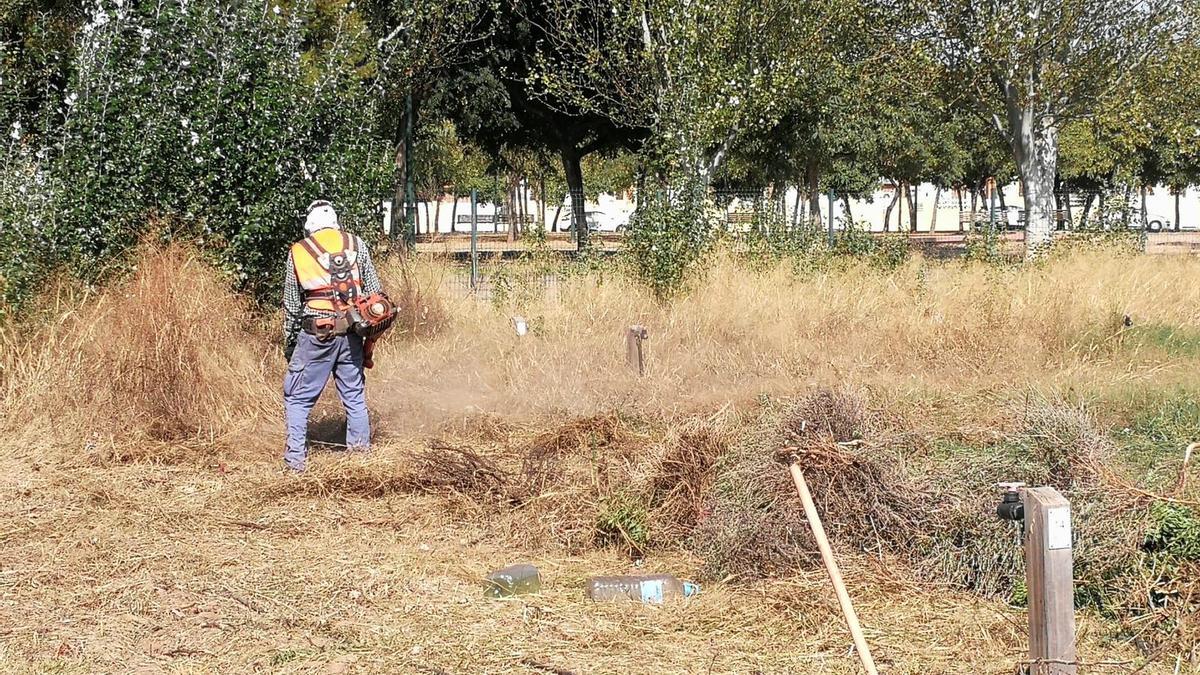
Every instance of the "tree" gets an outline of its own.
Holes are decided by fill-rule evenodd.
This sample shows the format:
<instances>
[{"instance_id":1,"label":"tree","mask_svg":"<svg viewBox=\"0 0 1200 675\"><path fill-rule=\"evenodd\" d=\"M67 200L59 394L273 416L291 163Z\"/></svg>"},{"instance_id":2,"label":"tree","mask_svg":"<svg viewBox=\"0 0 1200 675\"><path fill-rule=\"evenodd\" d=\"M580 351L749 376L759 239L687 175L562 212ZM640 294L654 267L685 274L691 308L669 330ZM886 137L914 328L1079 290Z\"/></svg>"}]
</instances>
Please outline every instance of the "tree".
<instances>
[{"instance_id":1,"label":"tree","mask_svg":"<svg viewBox=\"0 0 1200 675\"><path fill-rule=\"evenodd\" d=\"M91 282L120 271L125 256L143 236L163 230L198 241L239 287L265 299L277 292L282 255L299 232L298 209L319 196L336 200L344 223L371 239L377 232L378 196L387 179L386 146L373 132L379 127L370 104L379 94L358 73L330 65L345 62L345 47L358 41L357 35L336 41L339 46L326 52L324 66L309 68L304 56L305 25L296 11L264 12L260 3L168 2L148 7L124 5L98 9L80 30L59 122L40 138L21 138L19 144L36 143L15 167L30 181L12 186L19 193L34 189L44 210L6 207L13 202L0 194L0 269L10 301L34 290L50 268L62 265Z\"/></svg>"},{"instance_id":2,"label":"tree","mask_svg":"<svg viewBox=\"0 0 1200 675\"><path fill-rule=\"evenodd\" d=\"M945 60L973 86L974 99L981 111L991 117L1009 145L1024 190L1027 213L1027 255L1033 256L1049 244L1055 221L1055 190L1061 129L1068 121L1092 114L1101 98L1131 89L1130 75L1143 63L1159 59L1184 26L1185 14L1176 0L966 0L923 0L927 27Z\"/></svg>"},{"instance_id":3,"label":"tree","mask_svg":"<svg viewBox=\"0 0 1200 675\"><path fill-rule=\"evenodd\" d=\"M77 30L86 22L89 12L80 0L11 0L0 4L0 127L7 132L15 125L28 131L37 131L38 127L48 122L42 115L47 114L61 121L61 102L73 67L71 47Z\"/></svg>"},{"instance_id":4,"label":"tree","mask_svg":"<svg viewBox=\"0 0 1200 675\"><path fill-rule=\"evenodd\" d=\"M807 75L817 72L822 51L811 47L818 43L825 4L774 0L735 0L701 3L681 0L546 0L537 66L530 75L539 96L569 113L599 115L622 127L645 130L649 141L644 154L659 174L681 173L699 178L701 184L708 185L739 137L773 124L783 114L785 103Z\"/></svg>"},{"instance_id":5,"label":"tree","mask_svg":"<svg viewBox=\"0 0 1200 675\"><path fill-rule=\"evenodd\" d=\"M540 157L552 153L561 164L571 202L578 246L581 250L587 247L587 230L584 211L584 159L596 153L639 150L646 135L642 130L618 125L607 116L569 106L563 101L545 92L537 92L533 83L533 73L537 63L539 45L547 39L543 0L524 0L497 7L490 19L493 28L485 49L480 49L452 75L442 78L432 90L426 102L430 107L455 120L460 133L489 154L498 168L506 165L505 154L516 150L529 151Z\"/></svg>"},{"instance_id":6,"label":"tree","mask_svg":"<svg viewBox=\"0 0 1200 675\"><path fill-rule=\"evenodd\" d=\"M419 125L423 101L438 84L441 78L469 61L474 53L484 45L491 33L491 19L499 4L493 0L364 0L363 5L368 24L376 41L370 69L383 89L378 106L382 114L380 132L390 138L394 146L396 173L393 204L408 203L406 189L412 162L407 153L414 150L408 144Z\"/></svg>"}]
</instances>

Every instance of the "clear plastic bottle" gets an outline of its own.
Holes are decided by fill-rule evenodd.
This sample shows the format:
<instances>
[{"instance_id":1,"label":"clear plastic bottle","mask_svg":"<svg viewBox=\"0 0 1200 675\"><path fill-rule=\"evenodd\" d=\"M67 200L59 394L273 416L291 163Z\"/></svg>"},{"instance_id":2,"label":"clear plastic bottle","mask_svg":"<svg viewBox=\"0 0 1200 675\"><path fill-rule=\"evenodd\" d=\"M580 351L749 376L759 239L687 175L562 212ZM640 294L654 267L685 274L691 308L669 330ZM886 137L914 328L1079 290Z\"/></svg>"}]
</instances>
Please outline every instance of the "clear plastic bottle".
<instances>
[{"instance_id":1,"label":"clear plastic bottle","mask_svg":"<svg viewBox=\"0 0 1200 675\"><path fill-rule=\"evenodd\" d=\"M498 598L531 593L538 593L540 589L540 575L538 569L530 564L517 564L494 571L486 576L484 592L485 597Z\"/></svg>"},{"instance_id":2,"label":"clear plastic bottle","mask_svg":"<svg viewBox=\"0 0 1200 675\"><path fill-rule=\"evenodd\" d=\"M658 604L670 599L689 597L699 592L699 587L695 584L684 582L671 575L651 575L647 576L601 576L588 579L585 589L587 596L594 601L599 602L621 600Z\"/></svg>"}]
</instances>

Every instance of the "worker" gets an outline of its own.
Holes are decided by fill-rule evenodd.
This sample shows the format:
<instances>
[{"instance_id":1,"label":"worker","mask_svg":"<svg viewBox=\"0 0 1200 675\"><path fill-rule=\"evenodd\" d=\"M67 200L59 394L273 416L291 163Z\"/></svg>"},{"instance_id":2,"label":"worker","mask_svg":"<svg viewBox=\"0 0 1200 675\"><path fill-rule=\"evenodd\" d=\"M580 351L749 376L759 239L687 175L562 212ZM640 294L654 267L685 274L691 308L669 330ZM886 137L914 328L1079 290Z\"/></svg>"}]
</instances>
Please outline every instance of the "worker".
<instances>
[{"instance_id":1,"label":"worker","mask_svg":"<svg viewBox=\"0 0 1200 675\"><path fill-rule=\"evenodd\" d=\"M306 468L308 418L331 374L346 414L346 447L351 450L368 450L370 442L370 428L366 403L364 367L371 367L363 342L371 338L357 332L351 313L356 302L365 297L386 299L367 245L358 237L341 229L336 212L330 202L318 199L309 206L304 225L306 238L292 245L289 252L283 293L285 353L289 363L283 385L286 420L286 446L284 460L287 471L300 472Z\"/></svg>"}]
</instances>

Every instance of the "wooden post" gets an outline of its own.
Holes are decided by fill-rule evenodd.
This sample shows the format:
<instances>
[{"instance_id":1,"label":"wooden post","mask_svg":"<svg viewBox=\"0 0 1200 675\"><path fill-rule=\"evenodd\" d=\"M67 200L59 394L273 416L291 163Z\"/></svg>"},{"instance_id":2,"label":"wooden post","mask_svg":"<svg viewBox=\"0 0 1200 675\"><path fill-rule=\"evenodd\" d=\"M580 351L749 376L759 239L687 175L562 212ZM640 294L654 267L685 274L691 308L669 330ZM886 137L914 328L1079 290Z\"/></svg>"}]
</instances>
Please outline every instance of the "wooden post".
<instances>
[{"instance_id":1,"label":"wooden post","mask_svg":"<svg viewBox=\"0 0 1200 675\"><path fill-rule=\"evenodd\" d=\"M1069 501L1053 487L1038 487L1023 490L1029 621L1029 658L1031 675L1073 675L1077 672L1075 642L1071 517Z\"/></svg>"},{"instance_id":2,"label":"wooden post","mask_svg":"<svg viewBox=\"0 0 1200 675\"><path fill-rule=\"evenodd\" d=\"M639 377L644 376L644 356L643 341L648 339L648 331L643 325L633 325L628 328L625 336L627 365L638 373Z\"/></svg>"}]
</instances>

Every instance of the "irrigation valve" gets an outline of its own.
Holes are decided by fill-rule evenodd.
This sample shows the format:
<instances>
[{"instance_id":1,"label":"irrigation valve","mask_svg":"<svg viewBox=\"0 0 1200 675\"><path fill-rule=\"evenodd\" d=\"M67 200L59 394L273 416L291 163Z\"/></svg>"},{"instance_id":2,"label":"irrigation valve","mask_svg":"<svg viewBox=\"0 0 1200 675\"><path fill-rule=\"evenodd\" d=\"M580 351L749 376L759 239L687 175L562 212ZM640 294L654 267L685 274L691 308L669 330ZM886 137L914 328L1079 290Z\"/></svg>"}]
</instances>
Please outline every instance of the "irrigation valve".
<instances>
[{"instance_id":1,"label":"irrigation valve","mask_svg":"<svg viewBox=\"0 0 1200 675\"><path fill-rule=\"evenodd\" d=\"M996 485L1004 491L1002 502L996 506L996 513L1001 520L1022 521L1024 517L1024 506L1021 499L1020 490L1026 486L1022 482L1005 482Z\"/></svg>"}]
</instances>

